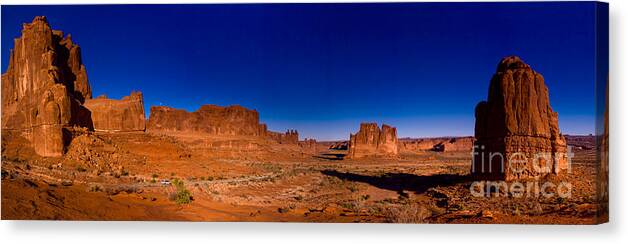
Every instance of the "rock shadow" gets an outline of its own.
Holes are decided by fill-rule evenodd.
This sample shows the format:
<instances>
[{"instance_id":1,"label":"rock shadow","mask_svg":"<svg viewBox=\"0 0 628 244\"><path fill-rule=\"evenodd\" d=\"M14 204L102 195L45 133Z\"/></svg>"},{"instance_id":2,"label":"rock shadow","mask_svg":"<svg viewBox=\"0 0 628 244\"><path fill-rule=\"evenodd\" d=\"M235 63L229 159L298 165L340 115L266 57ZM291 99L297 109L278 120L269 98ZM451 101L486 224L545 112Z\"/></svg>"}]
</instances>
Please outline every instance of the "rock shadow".
<instances>
[{"instance_id":1,"label":"rock shadow","mask_svg":"<svg viewBox=\"0 0 628 244\"><path fill-rule=\"evenodd\" d=\"M389 173L379 176L374 176L364 175L347 172L341 172L334 170L322 170L321 173L328 176L336 177L340 179L366 183L379 188L394 191L401 193L405 191L411 191L417 194L422 194L432 187L443 186L449 186L471 182L471 178L469 175L447 174L441 174L422 176L404 173Z\"/></svg>"},{"instance_id":2,"label":"rock shadow","mask_svg":"<svg viewBox=\"0 0 628 244\"><path fill-rule=\"evenodd\" d=\"M312 156L312 157L320 159L331 160L343 160L346 155L347 154L339 153L322 153L324 154L316 155Z\"/></svg>"}]
</instances>

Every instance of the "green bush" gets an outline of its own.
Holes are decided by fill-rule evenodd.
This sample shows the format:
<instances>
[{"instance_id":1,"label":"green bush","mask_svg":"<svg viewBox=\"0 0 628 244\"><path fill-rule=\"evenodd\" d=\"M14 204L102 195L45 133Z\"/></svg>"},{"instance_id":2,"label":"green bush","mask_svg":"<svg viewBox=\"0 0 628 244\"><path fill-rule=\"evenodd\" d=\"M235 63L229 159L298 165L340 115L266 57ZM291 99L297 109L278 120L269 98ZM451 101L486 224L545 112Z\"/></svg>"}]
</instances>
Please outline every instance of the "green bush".
<instances>
[{"instance_id":1,"label":"green bush","mask_svg":"<svg viewBox=\"0 0 628 244\"><path fill-rule=\"evenodd\" d=\"M86 170L86 169L79 165L79 166L76 167L76 170L79 172L85 172Z\"/></svg>"},{"instance_id":2,"label":"green bush","mask_svg":"<svg viewBox=\"0 0 628 244\"><path fill-rule=\"evenodd\" d=\"M178 204L190 204L193 199L191 192L185 188L184 183L184 182L178 179L174 179L172 182L176 189L176 191L170 198Z\"/></svg>"}]
</instances>

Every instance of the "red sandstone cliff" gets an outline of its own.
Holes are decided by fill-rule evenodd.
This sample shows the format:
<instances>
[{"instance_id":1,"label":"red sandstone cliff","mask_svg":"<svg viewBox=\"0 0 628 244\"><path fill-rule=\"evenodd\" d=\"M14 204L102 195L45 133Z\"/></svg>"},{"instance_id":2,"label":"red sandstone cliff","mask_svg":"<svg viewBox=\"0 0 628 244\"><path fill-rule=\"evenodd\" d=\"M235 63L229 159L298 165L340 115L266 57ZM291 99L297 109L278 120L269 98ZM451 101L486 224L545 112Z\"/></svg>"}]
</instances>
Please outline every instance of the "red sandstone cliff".
<instances>
[{"instance_id":1,"label":"red sandstone cliff","mask_svg":"<svg viewBox=\"0 0 628 244\"><path fill-rule=\"evenodd\" d=\"M145 118L143 97L141 92L133 92L129 95L119 100L100 97L93 99L87 99L83 105L90 111L94 130L99 131L117 132L140 131L144 131L146 126L145 123Z\"/></svg>"},{"instance_id":2,"label":"red sandstone cliff","mask_svg":"<svg viewBox=\"0 0 628 244\"><path fill-rule=\"evenodd\" d=\"M2 129L21 131L30 140L36 152L43 156L61 156L64 151L63 128L72 125L91 127L89 119L82 104L84 100L91 97L91 91L87 78L87 73L81 59L81 52L79 46L73 43L70 35L64 37L61 31L52 30L45 17L35 17L32 23L24 24L20 38L15 38L7 72L2 75Z\"/></svg>"},{"instance_id":3,"label":"red sandstone cliff","mask_svg":"<svg viewBox=\"0 0 628 244\"><path fill-rule=\"evenodd\" d=\"M261 132L260 128L263 127L259 123L259 116L257 111L247 109L238 105L225 107L213 105L203 105L197 111L193 112L162 106L152 106L147 127L148 130L157 131L178 131L201 132L216 135L228 135L259 136Z\"/></svg>"}]
</instances>

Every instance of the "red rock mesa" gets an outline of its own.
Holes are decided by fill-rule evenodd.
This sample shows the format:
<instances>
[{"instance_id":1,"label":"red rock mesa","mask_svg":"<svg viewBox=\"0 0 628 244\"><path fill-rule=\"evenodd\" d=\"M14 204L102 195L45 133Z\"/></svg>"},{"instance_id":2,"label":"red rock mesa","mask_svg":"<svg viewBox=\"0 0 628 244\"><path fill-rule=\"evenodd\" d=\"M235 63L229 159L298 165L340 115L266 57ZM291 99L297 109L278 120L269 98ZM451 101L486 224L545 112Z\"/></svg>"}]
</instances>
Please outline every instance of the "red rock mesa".
<instances>
[{"instance_id":1,"label":"red rock mesa","mask_svg":"<svg viewBox=\"0 0 628 244\"><path fill-rule=\"evenodd\" d=\"M349 158L358 158L370 156L396 156L398 153L398 142L396 128L383 124L381 130L376 123L361 123L359 132L354 135L350 134L349 149L347 156Z\"/></svg>"},{"instance_id":2,"label":"red rock mesa","mask_svg":"<svg viewBox=\"0 0 628 244\"><path fill-rule=\"evenodd\" d=\"M150 131L174 131L201 132L214 135L228 135L233 136L237 135L248 136L260 136L261 131L259 127L266 127L259 124L259 116L257 111L248 109L237 105L233 106L224 107L213 105L203 105L197 111L193 112L162 106L155 106L151 107L150 116L147 127Z\"/></svg>"},{"instance_id":3,"label":"red rock mesa","mask_svg":"<svg viewBox=\"0 0 628 244\"><path fill-rule=\"evenodd\" d=\"M270 139L283 144L294 144L298 143L298 132L295 130L290 130L285 133L280 133L267 130L267 125L259 123L259 115L257 111L248 109L237 105L225 107L214 105L203 105L197 111L193 112L162 106L155 106L151 107L150 117L147 126L147 130L157 132L161 131L170 132L200 132L212 135L231 136L239 136L258 137Z\"/></svg>"},{"instance_id":4,"label":"red rock mesa","mask_svg":"<svg viewBox=\"0 0 628 244\"><path fill-rule=\"evenodd\" d=\"M552 172L556 173L568 167L566 157L566 142L558 127L558 114L552 110L549 101L548 90L541 75L533 70L518 57L510 56L501 60L491 81L487 101L482 101L477 105L475 113L476 118L475 131L475 154L472 165L472 173L482 178L512 180L538 177Z\"/></svg>"},{"instance_id":5,"label":"red rock mesa","mask_svg":"<svg viewBox=\"0 0 628 244\"><path fill-rule=\"evenodd\" d=\"M126 96L120 100L110 99L104 96L93 99L87 99L84 104L91 112L91 116L93 124L93 128L97 131L119 132L140 131L145 131L145 118L143 97L141 92L132 92L130 96Z\"/></svg>"}]
</instances>

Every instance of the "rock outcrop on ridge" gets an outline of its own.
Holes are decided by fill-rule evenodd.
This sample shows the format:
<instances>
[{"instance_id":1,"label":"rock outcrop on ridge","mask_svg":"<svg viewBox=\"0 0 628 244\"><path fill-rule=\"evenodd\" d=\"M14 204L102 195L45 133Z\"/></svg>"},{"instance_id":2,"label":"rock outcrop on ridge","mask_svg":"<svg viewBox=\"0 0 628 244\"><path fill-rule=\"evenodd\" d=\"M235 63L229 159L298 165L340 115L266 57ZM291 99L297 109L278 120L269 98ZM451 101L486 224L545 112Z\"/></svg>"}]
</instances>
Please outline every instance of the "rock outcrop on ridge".
<instances>
[{"instance_id":1,"label":"rock outcrop on ridge","mask_svg":"<svg viewBox=\"0 0 628 244\"><path fill-rule=\"evenodd\" d=\"M487 100L479 103L476 108L475 114L476 118L475 133L474 157L471 169L472 173L484 179L501 179L508 180L533 178L552 173L557 173L567 168L566 151L566 142L558 127L558 116L550 106L548 90L544 82L543 76L535 71L518 57L510 56L501 60L491 81Z\"/></svg>"}]
</instances>

